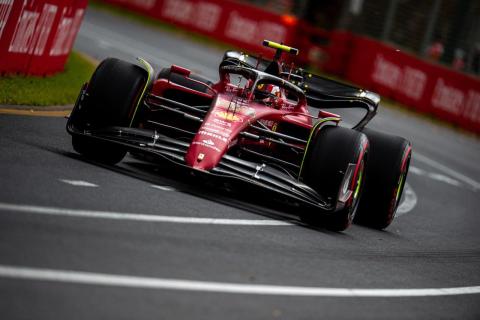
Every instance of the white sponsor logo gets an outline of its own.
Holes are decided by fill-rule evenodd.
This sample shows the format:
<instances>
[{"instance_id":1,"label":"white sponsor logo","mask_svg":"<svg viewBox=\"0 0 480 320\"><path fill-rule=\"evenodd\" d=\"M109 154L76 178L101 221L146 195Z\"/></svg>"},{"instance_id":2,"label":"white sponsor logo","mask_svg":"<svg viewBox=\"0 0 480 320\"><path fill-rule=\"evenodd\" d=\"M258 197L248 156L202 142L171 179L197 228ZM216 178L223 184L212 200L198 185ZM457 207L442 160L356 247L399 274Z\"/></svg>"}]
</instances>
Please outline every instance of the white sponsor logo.
<instances>
[{"instance_id":1,"label":"white sponsor logo","mask_svg":"<svg viewBox=\"0 0 480 320\"><path fill-rule=\"evenodd\" d=\"M415 100L419 100L422 98L427 81L427 75L423 72L417 69L407 66L403 70L403 75L402 80L398 88L400 92L401 92L406 96Z\"/></svg>"},{"instance_id":2,"label":"white sponsor logo","mask_svg":"<svg viewBox=\"0 0 480 320\"><path fill-rule=\"evenodd\" d=\"M480 123L480 92L472 90L469 90L467 96L467 101L465 105L465 108L463 113L464 117L475 123Z\"/></svg>"},{"instance_id":3,"label":"white sponsor logo","mask_svg":"<svg viewBox=\"0 0 480 320\"><path fill-rule=\"evenodd\" d=\"M227 142L227 138L224 137L218 134L213 133L208 131L202 130L201 130L197 133L200 135L208 136L222 141L225 142Z\"/></svg>"},{"instance_id":4,"label":"white sponsor logo","mask_svg":"<svg viewBox=\"0 0 480 320\"><path fill-rule=\"evenodd\" d=\"M192 141L192 145L200 145L214 150L218 152L220 152L220 149L214 146L207 144L203 142L194 141L193 143Z\"/></svg>"},{"instance_id":5,"label":"white sponsor logo","mask_svg":"<svg viewBox=\"0 0 480 320\"><path fill-rule=\"evenodd\" d=\"M196 17L193 21L194 25L200 29L211 32L215 31L218 25L222 9L221 7L212 3L204 2L199 2L196 7Z\"/></svg>"},{"instance_id":6,"label":"white sponsor logo","mask_svg":"<svg viewBox=\"0 0 480 320\"><path fill-rule=\"evenodd\" d=\"M463 105L465 99L464 94L461 90L451 86L446 85L443 79L439 78L436 83L433 93L431 102L434 107L447 111L456 115L460 115L462 105Z\"/></svg>"},{"instance_id":7,"label":"white sponsor logo","mask_svg":"<svg viewBox=\"0 0 480 320\"><path fill-rule=\"evenodd\" d=\"M43 55L48 38L57 12L58 7L54 5L46 4L43 9L37 28L36 37L37 38L36 45L34 50L34 54L38 56Z\"/></svg>"},{"instance_id":8,"label":"white sponsor logo","mask_svg":"<svg viewBox=\"0 0 480 320\"><path fill-rule=\"evenodd\" d=\"M197 3L186 0L165 0L162 10L162 15L167 18L186 24L190 24L200 29L211 32L215 31L217 29L222 10L221 6L209 2L201 1Z\"/></svg>"},{"instance_id":9,"label":"white sponsor logo","mask_svg":"<svg viewBox=\"0 0 480 320\"><path fill-rule=\"evenodd\" d=\"M189 1L179 0L167 0L164 4L162 13L164 17L170 18L177 21L184 23L188 23L192 14L194 11L194 7L193 3Z\"/></svg>"},{"instance_id":10,"label":"white sponsor logo","mask_svg":"<svg viewBox=\"0 0 480 320\"><path fill-rule=\"evenodd\" d=\"M399 82L402 76L402 71L400 67L384 58L380 53L376 58L374 66L374 70L372 76L374 81L387 87L392 89L396 89Z\"/></svg>"},{"instance_id":11,"label":"white sponsor logo","mask_svg":"<svg viewBox=\"0 0 480 320\"><path fill-rule=\"evenodd\" d=\"M208 145L213 146L216 144L210 139L208 140L203 140L203 144L204 143Z\"/></svg>"},{"instance_id":12,"label":"white sponsor logo","mask_svg":"<svg viewBox=\"0 0 480 320\"><path fill-rule=\"evenodd\" d=\"M24 10L21 15L19 19L11 42L9 48L8 52L23 53L28 53L29 49L33 44L35 28L38 19L40 15L38 12Z\"/></svg>"},{"instance_id":13,"label":"white sponsor logo","mask_svg":"<svg viewBox=\"0 0 480 320\"><path fill-rule=\"evenodd\" d=\"M287 30L283 25L274 22L264 21L256 22L258 21L242 16L238 11L232 11L229 16L226 28L225 29L225 35L230 38L248 43L256 43L264 39L272 39L279 42L285 41Z\"/></svg>"},{"instance_id":14,"label":"white sponsor logo","mask_svg":"<svg viewBox=\"0 0 480 320\"><path fill-rule=\"evenodd\" d=\"M13 3L13 0L4 0L0 1L0 39L1 39L3 31L9 18Z\"/></svg>"},{"instance_id":15,"label":"white sponsor logo","mask_svg":"<svg viewBox=\"0 0 480 320\"><path fill-rule=\"evenodd\" d=\"M228 122L217 118L213 119L213 121L214 122L222 126L223 127L231 127L231 123Z\"/></svg>"},{"instance_id":16,"label":"white sponsor logo","mask_svg":"<svg viewBox=\"0 0 480 320\"><path fill-rule=\"evenodd\" d=\"M372 79L377 83L391 89L396 90L408 97L417 101L421 99L424 93L427 82L427 77L426 73L418 69L413 68L409 66L405 66L403 69L396 64L388 60L383 55L379 54L375 58L374 69L372 75Z\"/></svg>"},{"instance_id":17,"label":"white sponsor logo","mask_svg":"<svg viewBox=\"0 0 480 320\"><path fill-rule=\"evenodd\" d=\"M157 1L155 0L123 0L124 3L127 3L133 5L142 9L151 9L155 6Z\"/></svg>"}]
</instances>

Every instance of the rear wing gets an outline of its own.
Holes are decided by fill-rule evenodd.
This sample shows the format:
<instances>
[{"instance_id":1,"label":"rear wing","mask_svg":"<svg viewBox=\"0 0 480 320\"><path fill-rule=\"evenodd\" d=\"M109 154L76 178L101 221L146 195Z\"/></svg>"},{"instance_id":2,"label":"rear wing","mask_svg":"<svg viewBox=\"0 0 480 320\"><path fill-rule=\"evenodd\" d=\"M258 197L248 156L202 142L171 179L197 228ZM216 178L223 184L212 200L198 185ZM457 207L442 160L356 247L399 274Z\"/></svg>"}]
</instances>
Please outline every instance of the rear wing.
<instances>
[{"instance_id":1,"label":"rear wing","mask_svg":"<svg viewBox=\"0 0 480 320\"><path fill-rule=\"evenodd\" d=\"M375 115L381 98L378 94L349 85L330 79L313 74L302 72L303 82L298 84L305 92L307 100L308 106L321 109L338 108L361 108L367 111L365 115L353 128L358 129L362 129Z\"/></svg>"}]
</instances>

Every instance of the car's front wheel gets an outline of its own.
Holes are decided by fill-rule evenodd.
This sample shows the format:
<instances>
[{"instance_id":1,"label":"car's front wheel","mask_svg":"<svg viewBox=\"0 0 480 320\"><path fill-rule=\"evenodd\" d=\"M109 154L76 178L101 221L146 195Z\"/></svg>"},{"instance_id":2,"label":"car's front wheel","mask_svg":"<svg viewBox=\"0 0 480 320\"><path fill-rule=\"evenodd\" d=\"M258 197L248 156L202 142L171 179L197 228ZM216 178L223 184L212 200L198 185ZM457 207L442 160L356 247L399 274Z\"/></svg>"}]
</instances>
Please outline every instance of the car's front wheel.
<instances>
[{"instance_id":1,"label":"car's front wheel","mask_svg":"<svg viewBox=\"0 0 480 320\"><path fill-rule=\"evenodd\" d=\"M115 58L108 58L101 62L90 79L86 91L85 97L73 111L70 121L77 129L83 131L100 130L104 128L116 126L125 127L130 126L143 91L147 83L148 76L144 70L138 66ZM93 160L110 164L114 164L122 160L126 153L124 149L115 145L86 136L73 134L72 139L72 144L75 151Z\"/></svg>"},{"instance_id":2,"label":"car's front wheel","mask_svg":"<svg viewBox=\"0 0 480 320\"><path fill-rule=\"evenodd\" d=\"M320 225L334 231L342 231L351 225L356 213L363 187L369 146L367 138L363 133L346 128L329 126L322 129L313 136L307 148L304 162L302 168L302 176L304 181L332 204L333 209L330 213L310 212L300 215L303 221L311 225Z\"/></svg>"}]
</instances>

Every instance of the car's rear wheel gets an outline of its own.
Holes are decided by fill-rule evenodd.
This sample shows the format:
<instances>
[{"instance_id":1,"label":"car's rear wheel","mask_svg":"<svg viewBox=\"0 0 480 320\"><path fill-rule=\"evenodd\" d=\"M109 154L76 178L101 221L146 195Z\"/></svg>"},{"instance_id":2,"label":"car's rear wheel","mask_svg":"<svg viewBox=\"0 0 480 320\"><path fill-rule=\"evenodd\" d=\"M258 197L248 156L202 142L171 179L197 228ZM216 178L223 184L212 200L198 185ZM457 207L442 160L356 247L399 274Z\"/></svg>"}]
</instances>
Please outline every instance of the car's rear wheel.
<instances>
[{"instance_id":1,"label":"car's rear wheel","mask_svg":"<svg viewBox=\"0 0 480 320\"><path fill-rule=\"evenodd\" d=\"M310 225L321 226L334 231L342 231L349 227L356 213L362 191L369 146L366 136L362 133L346 128L332 126L323 128L312 139L309 145L302 170L302 176L304 181L330 202L335 209L331 213L307 212L301 215L302 220Z\"/></svg>"},{"instance_id":2,"label":"car's rear wheel","mask_svg":"<svg viewBox=\"0 0 480 320\"><path fill-rule=\"evenodd\" d=\"M130 126L147 80L148 76L144 70L138 66L115 58L109 58L102 61L97 68L89 81L85 97L71 115L71 122L77 129L86 131L97 130L108 127L117 126L125 127ZM86 136L73 134L72 139L72 145L76 151L91 159L110 164L114 164L122 160L126 153L124 149L113 144Z\"/></svg>"},{"instance_id":3,"label":"car's rear wheel","mask_svg":"<svg viewBox=\"0 0 480 320\"><path fill-rule=\"evenodd\" d=\"M387 134L369 129L363 129L362 132L366 134L370 142L370 150L368 172L365 183L365 188L355 221L361 224L375 228L381 229L385 228L391 224L394 218L400 202L408 172L411 156L411 146L410 142L400 137Z\"/></svg>"}]
</instances>

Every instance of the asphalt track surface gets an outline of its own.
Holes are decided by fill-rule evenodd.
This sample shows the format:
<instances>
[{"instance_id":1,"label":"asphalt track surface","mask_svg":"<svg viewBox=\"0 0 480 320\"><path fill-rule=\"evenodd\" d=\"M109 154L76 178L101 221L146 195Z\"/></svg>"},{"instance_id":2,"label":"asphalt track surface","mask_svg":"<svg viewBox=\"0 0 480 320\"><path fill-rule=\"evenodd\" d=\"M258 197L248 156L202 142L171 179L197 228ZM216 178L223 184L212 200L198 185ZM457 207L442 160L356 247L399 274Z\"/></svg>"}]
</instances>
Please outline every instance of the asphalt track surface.
<instances>
[{"instance_id":1,"label":"asphalt track surface","mask_svg":"<svg viewBox=\"0 0 480 320\"><path fill-rule=\"evenodd\" d=\"M479 140L404 113L383 108L370 127L404 136L413 142L414 154L401 214L386 231L378 231L355 225L342 234L303 226L293 214L265 196L252 202L235 191L224 191L187 177L181 177L162 166L151 166L129 156L118 166L108 167L87 161L72 150L63 118L0 115L0 319L292 319L480 319L480 313L480 196L480 145ZM138 54L150 60L158 67L178 63L214 79L222 52L171 34L150 29L114 16L89 9L75 47L99 59L110 56L132 60Z\"/></svg>"}]
</instances>

